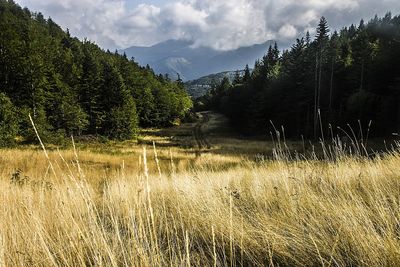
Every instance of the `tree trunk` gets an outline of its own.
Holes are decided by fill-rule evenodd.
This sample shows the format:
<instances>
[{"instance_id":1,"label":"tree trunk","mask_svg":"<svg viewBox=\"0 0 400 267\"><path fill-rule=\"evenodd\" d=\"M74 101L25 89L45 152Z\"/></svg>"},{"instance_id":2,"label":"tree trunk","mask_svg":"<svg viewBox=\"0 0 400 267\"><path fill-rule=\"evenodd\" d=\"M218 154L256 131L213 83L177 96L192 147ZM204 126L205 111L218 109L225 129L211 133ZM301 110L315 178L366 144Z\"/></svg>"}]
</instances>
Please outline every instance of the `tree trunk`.
<instances>
[{"instance_id":1,"label":"tree trunk","mask_svg":"<svg viewBox=\"0 0 400 267\"><path fill-rule=\"evenodd\" d=\"M320 118L319 119L320 111L321 91L322 70L322 51L320 51L319 56L319 65L318 78L318 82L317 99L317 106L316 123L316 134L319 126L322 127L319 122ZM315 139L317 139L317 135L316 135Z\"/></svg>"},{"instance_id":2,"label":"tree trunk","mask_svg":"<svg viewBox=\"0 0 400 267\"><path fill-rule=\"evenodd\" d=\"M315 74L315 83L314 100L314 139L317 139L317 126L318 120L317 116L318 108L318 53L317 51L316 57Z\"/></svg>"},{"instance_id":3,"label":"tree trunk","mask_svg":"<svg viewBox=\"0 0 400 267\"><path fill-rule=\"evenodd\" d=\"M307 111L306 122L305 133L306 135L304 136L310 136L310 112L311 114L310 109L310 104L307 104ZM400 112L400 109L399 110ZM400 113L399 114L400 116Z\"/></svg>"},{"instance_id":4,"label":"tree trunk","mask_svg":"<svg viewBox=\"0 0 400 267\"><path fill-rule=\"evenodd\" d=\"M360 82L360 91L364 90L363 89L364 77L364 72L365 64L363 59L362 61L361 69Z\"/></svg>"},{"instance_id":5,"label":"tree trunk","mask_svg":"<svg viewBox=\"0 0 400 267\"><path fill-rule=\"evenodd\" d=\"M333 84L334 68L334 64L335 60L336 59L332 58L331 67L330 85L330 89L329 104L329 112L331 115L332 108L332 104L333 88Z\"/></svg>"}]
</instances>

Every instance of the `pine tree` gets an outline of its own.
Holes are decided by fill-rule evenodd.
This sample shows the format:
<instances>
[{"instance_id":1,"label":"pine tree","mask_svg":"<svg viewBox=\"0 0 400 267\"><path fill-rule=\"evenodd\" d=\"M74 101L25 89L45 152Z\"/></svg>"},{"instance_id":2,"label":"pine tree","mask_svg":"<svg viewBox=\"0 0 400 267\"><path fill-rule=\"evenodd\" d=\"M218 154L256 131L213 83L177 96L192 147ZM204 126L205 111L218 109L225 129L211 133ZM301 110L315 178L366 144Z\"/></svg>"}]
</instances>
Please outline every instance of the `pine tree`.
<instances>
[{"instance_id":1,"label":"pine tree","mask_svg":"<svg viewBox=\"0 0 400 267\"><path fill-rule=\"evenodd\" d=\"M331 63L330 70L330 80L329 99L329 110L330 114L332 112L333 100L333 96L334 76L334 66L335 66L338 55L339 43L339 36L337 32L335 31L332 35L330 40L329 47L329 55Z\"/></svg>"},{"instance_id":2,"label":"pine tree","mask_svg":"<svg viewBox=\"0 0 400 267\"><path fill-rule=\"evenodd\" d=\"M314 138L317 139L317 135L318 127L323 127L319 123L319 119L321 98L322 74L322 70L325 58L326 47L329 40L329 35L328 37L329 29L328 24L325 17L321 17L320 21L317 28L316 43L317 48L316 57L315 81L315 92L314 115Z\"/></svg>"},{"instance_id":3,"label":"pine tree","mask_svg":"<svg viewBox=\"0 0 400 267\"><path fill-rule=\"evenodd\" d=\"M248 64L246 64L244 72L243 81L244 83L248 83L249 82L251 78L251 74Z\"/></svg>"},{"instance_id":4,"label":"pine tree","mask_svg":"<svg viewBox=\"0 0 400 267\"><path fill-rule=\"evenodd\" d=\"M241 78L239 70L236 70L234 75L233 84L234 85L238 85L242 83L242 76Z\"/></svg>"}]
</instances>

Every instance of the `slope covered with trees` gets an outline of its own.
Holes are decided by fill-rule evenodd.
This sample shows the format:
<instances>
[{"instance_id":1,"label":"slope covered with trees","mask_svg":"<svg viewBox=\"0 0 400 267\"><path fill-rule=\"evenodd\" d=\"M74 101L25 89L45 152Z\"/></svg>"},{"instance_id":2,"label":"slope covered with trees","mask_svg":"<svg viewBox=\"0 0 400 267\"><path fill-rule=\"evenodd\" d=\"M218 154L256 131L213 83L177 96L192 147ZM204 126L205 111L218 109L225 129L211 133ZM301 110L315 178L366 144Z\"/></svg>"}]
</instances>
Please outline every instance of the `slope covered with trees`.
<instances>
[{"instance_id":1,"label":"slope covered with trees","mask_svg":"<svg viewBox=\"0 0 400 267\"><path fill-rule=\"evenodd\" d=\"M377 136L387 136L400 130L400 16L393 17L389 12L382 18L376 17L365 24L362 20L358 26L353 25L331 33L325 18L321 18L317 31L316 37L312 40L309 34L299 40L287 51L280 52L277 46L271 46L264 57L255 63L253 73L231 83L226 79L211 90L209 94L198 100L199 106L216 109L228 115L234 125L243 132L251 134L269 132L272 127L271 120L277 127L283 124L286 136L298 138L302 135L309 138L326 137L339 127L350 131L349 127L366 130L372 122L371 133Z\"/></svg>"},{"instance_id":2,"label":"slope covered with trees","mask_svg":"<svg viewBox=\"0 0 400 267\"><path fill-rule=\"evenodd\" d=\"M69 31L64 31L51 19L45 19L41 13L32 13L26 8L22 8L11 0L0 0L0 146L12 143L18 136L27 141L32 141L35 137L27 114L31 114L41 136L48 139L70 135L100 135L116 139L128 139L134 137L139 126L147 127L154 126L165 126L183 118L191 107L192 103L181 81L174 82L161 76L156 76L150 67L142 67L124 55L102 50L95 44L87 40L81 41L70 36Z\"/></svg>"}]
</instances>

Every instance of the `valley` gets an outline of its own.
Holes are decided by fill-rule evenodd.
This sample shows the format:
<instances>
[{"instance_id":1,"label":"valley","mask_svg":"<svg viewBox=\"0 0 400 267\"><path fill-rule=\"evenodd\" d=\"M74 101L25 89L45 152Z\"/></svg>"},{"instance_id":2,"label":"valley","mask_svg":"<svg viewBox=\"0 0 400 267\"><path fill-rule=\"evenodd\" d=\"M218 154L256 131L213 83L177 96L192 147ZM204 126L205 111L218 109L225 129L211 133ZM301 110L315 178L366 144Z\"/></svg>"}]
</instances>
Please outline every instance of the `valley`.
<instances>
[{"instance_id":1,"label":"valley","mask_svg":"<svg viewBox=\"0 0 400 267\"><path fill-rule=\"evenodd\" d=\"M280 266L400 266L400 41L400 16L387 11L400 12L394 2L342 1L338 4L331 1L186 1L176 0L110 1L62 1L0 0L0 267L94 266L99 267L211 266L215 267ZM364 21L362 15L369 14L370 21ZM29 10L31 5L44 11Z\"/></svg>"}]
</instances>

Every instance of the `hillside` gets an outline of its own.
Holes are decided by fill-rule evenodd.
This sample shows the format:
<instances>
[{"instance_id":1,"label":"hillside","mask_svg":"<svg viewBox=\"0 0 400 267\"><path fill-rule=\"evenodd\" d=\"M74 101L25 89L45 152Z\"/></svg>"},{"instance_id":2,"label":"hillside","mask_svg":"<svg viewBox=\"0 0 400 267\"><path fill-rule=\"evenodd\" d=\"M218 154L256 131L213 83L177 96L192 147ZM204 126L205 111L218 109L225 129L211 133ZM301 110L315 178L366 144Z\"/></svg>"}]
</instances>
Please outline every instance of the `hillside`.
<instances>
[{"instance_id":1,"label":"hillside","mask_svg":"<svg viewBox=\"0 0 400 267\"><path fill-rule=\"evenodd\" d=\"M228 71L209 75L201 77L201 78L185 82L185 87L188 93L191 97L195 99L200 97L206 95L212 87L213 86L218 84L221 83L224 78L228 78L230 82L233 82L236 74L237 74L241 77L242 77L244 73L244 69L239 71Z\"/></svg>"},{"instance_id":2,"label":"hillside","mask_svg":"<svg viewBox=\"0 0 400 267\"><path fill-rule=\"evenodd\" d=\"M156 127L172 125L182 119L193 105L181 83L168 80L161 76L156 76L150 68L142 67L125 56L103 50L89 40L80 41L61 29L52 19L45 19L41 13L32 13L27 8L23 9L12 1L0 0L0 145L10 145L17 140L30 142L36 139L29 117L31 115L40 135L46 140L57 142L70 135L78 136L82 135L101 136L116 139L129 139L135 136L139 127Z\"/></svg>"},{"instance_id":3,"label":"hillside","mask_svg":"<svg viewBox=\"0 0 400 267\"><path fill-rule=\"evenodd\" d=\"M150 47L131 47L119 52L125 52L128 57L134 57L136 61L144 65L148 64L153 68L156 73L164 74L167 73L173 79L177 79L177 73L179 73L182 79L186 81L197 79L200 77L215 73L227 71L234 71L238 69L242 69L247 64L253 66L256 59L262 57L266 52L269 45L273 43L272 41L247 47L243 47L230 51L220 51L204 47L193 47L193 43L188 41L174 40L170 40Z\"/></svg>"}]
</instances>

